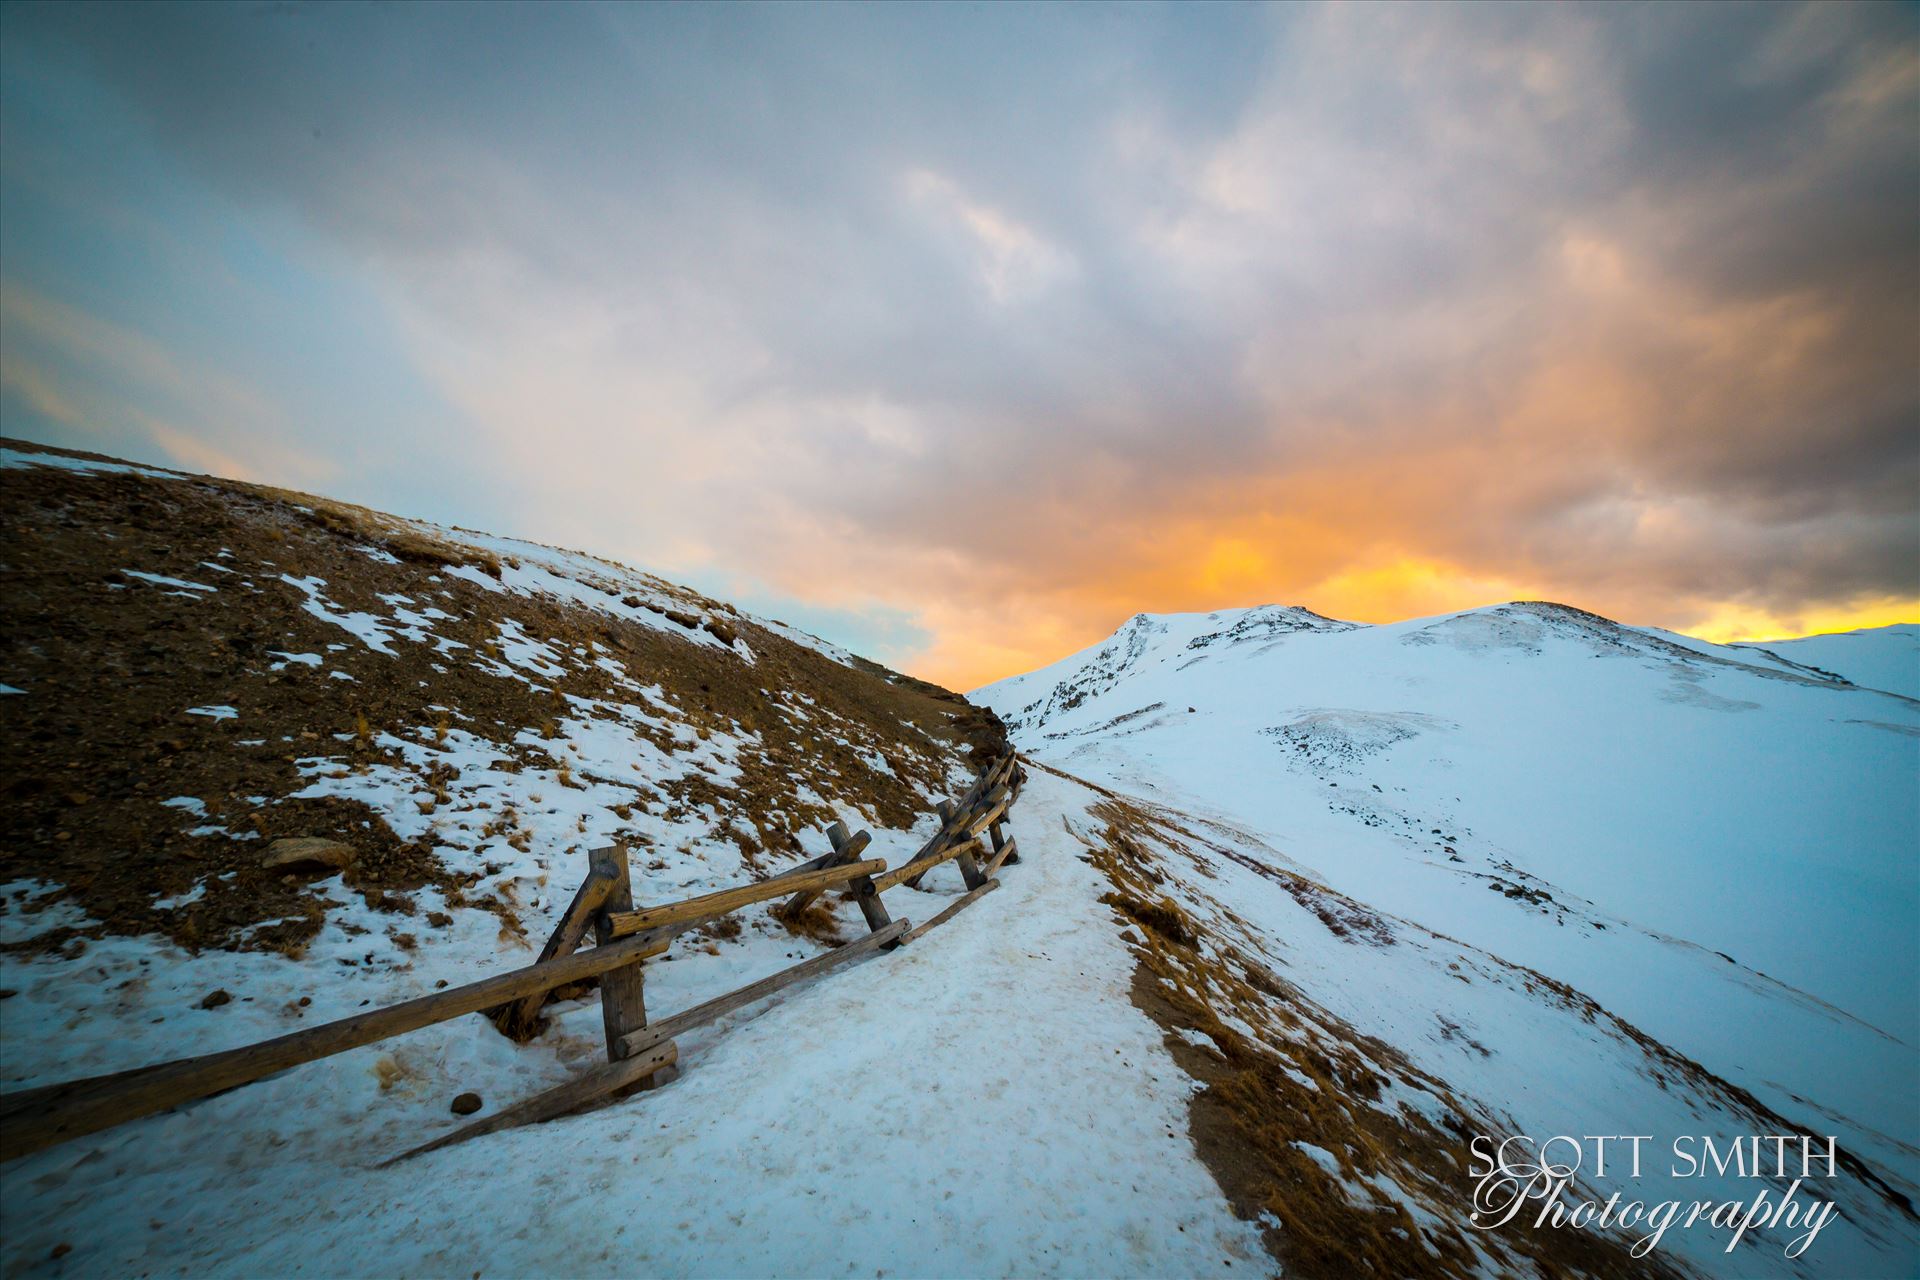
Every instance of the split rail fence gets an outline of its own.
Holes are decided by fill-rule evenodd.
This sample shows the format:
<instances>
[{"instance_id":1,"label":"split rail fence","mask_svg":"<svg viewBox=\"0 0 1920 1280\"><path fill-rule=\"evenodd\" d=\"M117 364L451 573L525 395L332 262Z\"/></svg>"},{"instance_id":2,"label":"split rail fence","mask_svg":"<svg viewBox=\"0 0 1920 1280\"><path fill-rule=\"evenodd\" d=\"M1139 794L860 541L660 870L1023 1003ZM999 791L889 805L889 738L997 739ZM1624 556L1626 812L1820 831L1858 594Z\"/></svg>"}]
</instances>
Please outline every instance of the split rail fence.
<instances>
[{"instance_id":1,"label":"split rail fence","mask_svg":"<svg viewBox=\"0 0 1920 1280\"><path fill-rule=\"evenodd\" d=\"M998 887L997 871L1017 857L1017 841L1006 833L1009 812L1027 777L1011 750L985 769L961 799L939 804L940 827L911 858L890 869L883 860L863 858L871 834L832 824L829 852L768 879L668 904L635 907L625 847L592 850L588 874L534 965L239 1048L0 1096L0 1160L7 1160L258 1080L292 1067L474 1012L486 1012L503 1032L518 1036L537 1028L540 1008L555 989L597 977L609 1060L582 1075L390 1158L386 1164L488 1133L553 1118L619 1094L665 1082L678 1060L675 1036L878 950L892 950L926 934ZM839 890L858 905L870 930L864 937L657 1022L647 1020L642 960L666 952L675 936L747 906L784 897L774 916L791 919L830 890ZM957 863L967 891L921 925L891 917L881 895L902 884L915 888L928 872L949 861ZM580 950L591 932L594 946Z\"/></svg>"}]
</instances>

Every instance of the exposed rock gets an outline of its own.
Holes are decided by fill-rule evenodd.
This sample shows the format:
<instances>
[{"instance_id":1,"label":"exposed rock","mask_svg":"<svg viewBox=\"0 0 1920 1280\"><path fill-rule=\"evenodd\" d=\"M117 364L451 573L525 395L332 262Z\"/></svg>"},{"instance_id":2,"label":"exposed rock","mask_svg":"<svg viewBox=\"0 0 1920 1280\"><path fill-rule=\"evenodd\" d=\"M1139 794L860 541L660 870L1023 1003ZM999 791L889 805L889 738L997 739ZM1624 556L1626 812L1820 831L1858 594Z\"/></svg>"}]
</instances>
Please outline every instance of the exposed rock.
<instances>
[{"instance_id":1,"label":"exposed rock","mask_svg":"<svg viewBox=\"0 0 1920 1280\"><path fill-rule=\"evenodd\" d=\"M458 1115L470 1115L480 1110L484 1104L480 1095L475 1092L463 1092L455 1097L450 1105L452 1113Z\"/></svg>"},{"instance_id":2,"label":"exposed rock","mask_svg":"<svg viewBox=\"0 0 1920 1280\"><path fill-rule=\"evenodd\" d=\"M230 993L223 989L216 989L205 996L199 1004L201 1009L213 1009L229 1003L233 998Z\"/></svg>"},{"instance_id":3,"label":"exposed rock","mask_svg":"<svg viewBox=\"0 0 1920 1280\"><path fill-rule=\"evenodd\" d=\"M320 837L288 837L273 840L263 852L263 865L266 869L293 872L308 872L340 870L353 863L358 853L353 847L342 842Z\"/></svg>"}]
</instances>

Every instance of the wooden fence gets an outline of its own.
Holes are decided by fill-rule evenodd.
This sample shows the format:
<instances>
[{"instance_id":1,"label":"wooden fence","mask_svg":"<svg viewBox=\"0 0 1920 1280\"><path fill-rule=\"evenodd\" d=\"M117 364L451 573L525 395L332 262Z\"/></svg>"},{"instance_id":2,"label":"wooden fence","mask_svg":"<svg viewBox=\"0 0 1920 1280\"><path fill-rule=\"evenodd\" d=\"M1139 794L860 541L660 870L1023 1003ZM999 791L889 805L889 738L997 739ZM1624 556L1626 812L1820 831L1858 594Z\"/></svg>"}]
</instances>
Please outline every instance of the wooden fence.
<instances>
[{"instance_id":1,"label":"wooden fence","mask_svg":"<svg viewBox=\"0 0 1920 1280\"><path fill-rule=\"evenodd\" d=\"M634 906L625 847L592 850L588 874L534 965L240 1048L0 1096L0 1161L13 1158L263 1078L289 1068L462 1015L486 1011L503 1033L522 1037L538 1025L540 1008L555 988L597 977L609 1061L583 1075L390 1158L385 1164L481 1135L555 1117L625 1091L663 1082L678 1060L674 1036L877 950L891 950L920 937L999 886L994 873L1016 857L1017 843L1004 829L1027 774L1010 751L987 768L959 800L940 804L941 827L913 856L891 870L879 859L862 859L871 836L832 824L829 852L769 879L669 904ZM784 897L775 918L792 918L829 890L840 889L860 906L870 932L857 940L655 1023L647 1019L642 960L663 953L678 934L755 903ZM922 925L890 918L881 894L901 884L915 887L926 873L949 860L958 864L967 891ZM591 930L594 946L579 950Z\"/></svg>"}]
</instances>

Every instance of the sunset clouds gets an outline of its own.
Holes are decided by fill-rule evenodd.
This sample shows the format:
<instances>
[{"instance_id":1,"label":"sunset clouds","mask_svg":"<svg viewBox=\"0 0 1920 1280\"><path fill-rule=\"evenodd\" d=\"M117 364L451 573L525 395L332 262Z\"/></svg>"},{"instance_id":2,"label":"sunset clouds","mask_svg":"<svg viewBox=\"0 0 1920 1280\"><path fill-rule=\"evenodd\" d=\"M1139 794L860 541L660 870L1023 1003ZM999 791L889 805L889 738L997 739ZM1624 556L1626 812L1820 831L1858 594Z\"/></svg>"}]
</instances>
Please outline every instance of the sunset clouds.
<instances>
[{"instance_id":1,"label":"sunset clouds","mask_svg":"<svg viewBox=\"0 0 1920 1280\"><path fill-rule=\"evenodd\" d=\"M1052 660L1134 613L1280 601L1367 620L1543 595L1638 622L1745 635L1920 615L1920 248L1920 59L1911 9L1860 7L839 8L9 8L2 36L6 432L265 479L634 559L960 687Z\"/></svg>"}]
</instances>

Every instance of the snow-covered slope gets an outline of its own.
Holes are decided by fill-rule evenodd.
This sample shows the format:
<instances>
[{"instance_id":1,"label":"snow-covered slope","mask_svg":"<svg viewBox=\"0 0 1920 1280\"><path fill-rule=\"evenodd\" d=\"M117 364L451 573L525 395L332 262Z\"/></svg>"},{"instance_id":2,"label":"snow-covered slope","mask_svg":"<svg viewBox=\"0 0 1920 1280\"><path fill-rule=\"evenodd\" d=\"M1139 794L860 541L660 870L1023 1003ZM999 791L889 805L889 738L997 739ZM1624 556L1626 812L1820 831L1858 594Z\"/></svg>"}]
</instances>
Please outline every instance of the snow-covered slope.
<instances>
[{"instance_id":1,"label":"snow-covered slope","mask_svg":"<svg viewBox=\"0 0 1920 1280\"><path fill-rule=\"evenodd\" d=\"M1795 663L1836 674L1856 685L1920 699L1920 624L1897 624L1879 628L1827 634L1756 644L1738 644L1734 648L1759 650Z\"/></svg>"},{"instance_id":2,"label":"snow-covered slope","mask_svg":"<svg viewBox=\"0 0 1920 1280\"><path fill-rule=\"evenodd\" d=\"M1847 681L1794 645L1723 646L1622 625L1561 605L1520 603L1383 626L1354 626L1279 607L1133 618L1105 643L973 695L999 711L1028 757L1264 846L1308 878L1376 911L1569 985L1630 1024L1812 1131L1834 1134L1912 1196L1920 1164L1920 702ZM1885 672L1912 650L1910 627L1850 638L1853 671ZM1209 891L1271 945L1292 945L1294 929L1215 885ZM1479 1094L1499 1071L1486 1061L1451 1082ZM1379 1021L1381 994L1343 1005L1356 1022ZM1323 977L1351 994L1359 951ZM1528 1060L1536 1092L1562 1068ZM1375 992L1412 979L1386 965ZM1531 1116L1541 1127L1563 1123L1549 1107ZM1404 1028L1389 1043L1412 1047Z\"/></svg>"}]
</instances>

